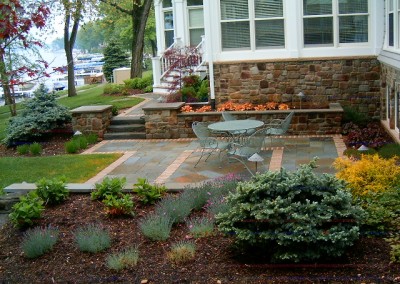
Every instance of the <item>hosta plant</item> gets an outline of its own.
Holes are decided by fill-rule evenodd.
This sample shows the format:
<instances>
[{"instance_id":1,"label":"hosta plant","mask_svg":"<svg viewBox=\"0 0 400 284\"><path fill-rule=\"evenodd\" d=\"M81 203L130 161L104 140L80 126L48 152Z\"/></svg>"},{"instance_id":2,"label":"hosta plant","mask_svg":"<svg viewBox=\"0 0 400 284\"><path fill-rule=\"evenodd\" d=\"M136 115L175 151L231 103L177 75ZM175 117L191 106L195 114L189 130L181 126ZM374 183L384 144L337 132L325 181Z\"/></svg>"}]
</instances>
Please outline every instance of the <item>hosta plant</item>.
<instances>
[{"instance_id":1,"label":"hosta plant","mask_svg":"<svg viewBox=\"0 0 400 284\"><path fill-rule=\"evenodd\" d=\"M287 261L294 262L314 260L322 258L337 257L342 255L348 247L352 245L359 237L359 227L358 222L363 213L362 209L352 205L351 194L345 190L345 183L331 175L318 175L313 172L315 160L309 164L303 165L295 172L289 172L284 170L259 174L254 177L250 181L239 183L236 191L227 196L227 201L230 206L229 211L215 215L219 230L234 237L237 245L245 251L250 250L262 251L266 255L270 255L272 261Z\"/></svg>"},{"instance_id":2,"label":"hosta plant","mask_svg":"<svg viewBox=\"0 0 400 284\"><path fill-rule=\"evenodd\" d=\"M44 208L43 204L44 204L43 200L37 195L36 191L34 191L29 193L25 196L20 197L20 201L13 205L12 211L9 215L11 221L16 227L23 228L29 227L35 224L36 221L40 218Z\"/></svg>"},{"instance_id":3,"label":"hosta plant","mask_svg":"<svg viewBox=\"0 0 400 284\"><path fill-rule=\"evenodd\" d=\"M37 187L36 191L39 197L47 204L51 205L58 204L64 201L69 195L69 191L67 188L65 181L65 177L60 177L58 178L48 179L44 178L40 179L36 184Z\"/></svg>"}]
</instances>

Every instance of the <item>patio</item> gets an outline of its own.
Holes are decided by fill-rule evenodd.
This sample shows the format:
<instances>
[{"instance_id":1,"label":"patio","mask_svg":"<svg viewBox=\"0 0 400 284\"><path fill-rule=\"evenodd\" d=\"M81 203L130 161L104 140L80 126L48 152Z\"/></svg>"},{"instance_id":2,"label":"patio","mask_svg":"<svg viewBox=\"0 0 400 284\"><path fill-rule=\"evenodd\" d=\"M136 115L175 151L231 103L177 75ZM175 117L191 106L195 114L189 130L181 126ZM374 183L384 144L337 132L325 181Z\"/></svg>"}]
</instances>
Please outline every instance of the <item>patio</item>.
<instances>
[{"instance_id":1,"label":"patio","mask_svg":"<svg viewBox=\"0 0 400 284\"><path fill-rule=\"evenodd\" d=\"M241 163L233 160L230 164L226 161L220 166L217 154L212 154L208 160L204 163L204 157L194 169L194 166L200 155L197 139L186 138L188 139L163 139L141 140L121 140L103 141L84 153L123 152L124 156L112 165L86 183L97 183L106 176L111 177L127 177L127 187L131 188L138 178L147 178L150 183L156 183L165 184L169 190L177 190L182 189L191 184L205 182L229 174L249 176L248 172ZM345 146L340 135L311 135L309 136L288 136L275 138L260 154L264 159L264 165L258 163L258 171L278 170L282 167L288 170L294 170L301 164L308 163L313 157L319 157L317 172L324 173L334 173L334 169L331 167L333 160L343 153ZM248 166L254 171L255 163L248 162Z\"/></svg>"}]
</instances>

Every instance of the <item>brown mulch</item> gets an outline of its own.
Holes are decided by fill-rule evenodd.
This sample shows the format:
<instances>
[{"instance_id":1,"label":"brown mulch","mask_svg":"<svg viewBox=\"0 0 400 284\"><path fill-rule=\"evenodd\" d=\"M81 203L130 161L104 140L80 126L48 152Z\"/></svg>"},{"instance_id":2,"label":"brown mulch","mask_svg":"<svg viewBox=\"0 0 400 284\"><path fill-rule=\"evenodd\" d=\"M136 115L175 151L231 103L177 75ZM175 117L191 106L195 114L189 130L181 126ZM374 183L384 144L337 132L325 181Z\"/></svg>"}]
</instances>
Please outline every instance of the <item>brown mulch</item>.
<instances>
[{"instance_id":1,"label":"brown mulch","mask_svg":"<svg viewBox=\"0 0 400 284\"><path fill-rule=\"evenodd\" d=\"M111 282L130 283L139 283L143 280L148 280L142 283L296 283L351 283L356 282L365 283L400 282L400 265L390 264L389 253L389 245L380 237L363 237L350 249L345 257L339 261L325 262L321 264L273 264L266 262L247 261L242 257L235 255L231 247L232 239L219 234L203 239L195 239L196 247L196 258L186 264L174 265L167 259L166 254L172 243L190 238L185 224L174 226L170 239L164 242L153 242L146 239L141 233L138 227L138 219L153 210L152 206L144 207L137 201L136 213L134 217L111 218L106 216L102 202L91 201L89 194L74 194L63 204L46 209L38 225L43 226L51 225L59 228L60 232L59 240L52 251L34 260L25 258L20 247L23 232L7 224L0 232L0 279L4 283L107 283ZM73 233L78 227L89 223L100 223L111 233L112 246L104 252L93 254L80 252L75 244ZM107 269L105 258L111 253L122 250L133 245L139 245L140 257L138 265L118 272Z\"/></svg>"},{"instance_id":2,"label":"brown mulch","mask_svg":"<svg viewBox=\"0 0 400 284\"><path fill-rule=\"evenodd\" d=\"M171 283L393 283L400 282L400 265L390 263L390 247L382 236L371 234L364 235L340 260L318 263L276 264L237 255L232 248L232 239L217 233L213 236L202 239L192 239L196 244L196 258L186 264L174 265L167 259L166 255L172 243L190 238L185 224L174 226L170 238L164 242L151 242L142 235L138 226L138 220L153 210L153 206L144 206L136 199L136 215L132 217L111 218L105 215L103 203L96 201L92 201L89 194L74 194L62 205L46 208L38 226L54 226L60 229L59 240L52 251L36 259L31 260L24 257L21 247L21 243L24 232L6 224L0 231L0 283ZM94 254L80 252L75 244L73 233L78 227L90 223L100 223L110 232L112 239L112 247L103 252ZM122 250L133 245L139 245L140 257L138 265L118 272L108 269L106 265L106 257L111 253ZM43 143L43 155L51 155L64 154L64 143L70 138L66 137L58 137ZM14 149L0 146L0 156L19 156Z\"/></svg>"}]
</instances>

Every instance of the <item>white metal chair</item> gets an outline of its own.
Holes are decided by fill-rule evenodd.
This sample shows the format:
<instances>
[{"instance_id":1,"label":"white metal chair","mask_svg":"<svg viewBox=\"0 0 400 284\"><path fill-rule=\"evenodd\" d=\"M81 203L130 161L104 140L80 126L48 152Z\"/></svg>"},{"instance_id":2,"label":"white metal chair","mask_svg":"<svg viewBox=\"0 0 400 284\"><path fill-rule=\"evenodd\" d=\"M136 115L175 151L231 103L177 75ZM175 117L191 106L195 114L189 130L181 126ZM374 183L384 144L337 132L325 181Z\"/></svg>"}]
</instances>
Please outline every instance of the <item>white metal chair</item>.
<instances>
[{"instance_id":1,"label":"white metal chair","mask_svg":"<svg viewBox=\"0 0 400 284\"><path fill-rule=\"evenodd\" d=\"M222 112L222 116L224 120L224 121L228 121L239 120L229 112L224 111ZM235 135L250 135L256 132L256 130L254 129L250 129L246 131L237 131L234 133L231 134Z\"/></svg>"},{"instance_id":2,"label":"white metal chair","mask_svg":"<svg viewBox=\"0 0 400 284\"><path fill-rule=\"evenodd\" d=\"M198 139L200 144L201 150L201 155L194 167L196 167L200 161L203 156L207 153L208 155L205 161L209 158L211 154L218 150L219 153L219 159L221 163L221 152L227 150L231 144L229 142L220 140L215 138L216 137L211 137L211 133L207 126L207 124L203 122L193 122L192 127L194 133Z\"/></svg>"},{"instance_id":3,"label":"white metal chair","mask_svg":"<svg viewBox=\"0 0 400 284\"><path fill-rule=\"evenodd\" d=\"M242 163L249 172L253 175L253 173L246 163L249 159L251 157L255 154L259 154L262 150L262 149L266 135L266 129L261 129L241 141L243 143L232 143L231 148L227 151L228 159L233 159L238 161Z\"/></svg>"}]
</instances>

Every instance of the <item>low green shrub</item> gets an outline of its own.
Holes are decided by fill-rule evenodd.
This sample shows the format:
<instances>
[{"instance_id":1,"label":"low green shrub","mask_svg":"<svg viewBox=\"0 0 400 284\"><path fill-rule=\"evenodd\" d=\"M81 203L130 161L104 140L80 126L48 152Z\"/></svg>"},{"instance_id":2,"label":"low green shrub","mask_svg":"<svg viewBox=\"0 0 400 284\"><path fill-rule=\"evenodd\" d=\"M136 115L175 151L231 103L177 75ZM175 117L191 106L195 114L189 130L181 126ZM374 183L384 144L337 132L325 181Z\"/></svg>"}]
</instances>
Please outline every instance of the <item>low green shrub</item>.
<instances>
[{"instance_id":1,"label":"low green shrub","mask_svg":"<svg viewBox=\"0 0 400 284\"><path fill-rule=\"evenodd\" d=\"M97 143L98 139L98 135L93 133L89 133L91 134L86 135L87 140L90 146L91 145Z\"/></svg>"},{"instance_id":2,"label":"low green shrub","mask_svg":"<svg viewBox=\"0 0 400 284\"><path fill-rule=\"evenodd\" d=\"M124 187L126 183L126 179L125 177L121 178L115 177L116 178L111 178L105 177L101 183L97 183L95 184L95 188L91 193L91 198L94 200L101 200L105 199L107 195L120 196Z\"/></svg>"},{"instance_id":3,"label":"low green shrub","mask_svg":"<svg viewBox=\"0 0 400 284\"><path fill-rule=\"evenodd\" d=\"M111 95L120 94L124 92L125 86L123 85L113 83L109 83L104 86L104 94Z\"/></svg>"},{"instance_id":4,"label":"low green shrub","mask_svg":"<svg viewBox=\"0 0 400 284\"><path fill-rule=\"evenodd\" d=\"M400 238L397 234L397 236L393 236L385 240L390 244L391 248L390 257L392 263L400 263Z\"/></svg>"},{"instance_id":5,"label":"low green shrub","mask_svg":"<svg viewBox=\"0 0 400 284\"><path fill-rule=\"evenodd\" d=\"M142 218L139 222L139 226L143 235L153 241L163 241L168 239L170 235L171 229L173 224L171 218L167 215L160 215L151 213Z\"/></svg>"},{"instance_id":6,"label":"low green shrub","mask_svg":"<svg viewBox=\"0 0 400 284\"><path fill-rule=\"evenodd\" d=\"M153 185L150 184L147 179L143 178L138 178L137 182L138 183L134 184L133 190L138 196L143 204L154 204L157 200L161 199L161 198L166 191L167 190L165 186L155 184Z\"/></svg>"},{"instance_id":7,"label":"low green shrub","mask_svg":"<svg viewBox=\"0 0 400 284\"><path fill-rule=\"evenodd\" d=\"M111 195L106 195L105 199L101 200L106 207L106 211L107 215L112 216L128 215L133 216L134 214L134 202L132 198L129 194L123 194L119 196Z\"/></svg>"},{"instance_id":8,"label":"low green shrub","mask_svg":"<svg viewBox=\"0 0 400 284\"><path fill-rule=\"evenodd\" d=\"M32 191L34 192L30 192L25 196L21 196L20 201L13 205L12 212L8 215L11 221L15 227L23 228L33 226L37 220L37 219L41 218L41 215L44 209L43 203L44 203L42 199L37 195L36 191Z\"/></svg>"},{"instance_id":9,"label":"low green shrub","mask_svg":"<svg viewBox=\"0 0 400 284\"><path fill-rule=\"evenodd\" d=\"M371 123L371 118L365 114L354 108L347 106L343 106L343 110L344 110L342 122L344 124L349 123L353 123L361 127L365 127L370 121Z\"/></svg>"},{"instance_id":10,"label":"low green shrub","mask_svg":"<svg viewBox=\"0 0 400 284\"><path fill-rule=\"evenodd\" d=\"M191 260L195 257L196 247L195 243L191 241L182 241L172 244L171 249L168 253L167 256L170 261L174 264L178 264L185 263Z\"/></svg>"},{"instance_id":11,"label":"low green shrub","mask_svg":"<svg viewBox=\"0 0 400 284\"><path fill-rule=\"evenodd\" d=\"M29 153L30 149L29 150L30 146L29 144L22 144L24 145L17 146L17 150L18 154L23 155L25 155Z\"/></svg>"},{"instance_id":12,"label":"low green shrub","mask_svg":"<svg viewBox=\"0 0 400 284\"><path fill-rule=\"evenodd\" d=\"M42 255L51 250L58 240L59 230L55 228L49 227L42 228L38 227L29 230L24 233L23 241L21 246L25 257L30 258L36 258Z\"/></svg>"},{"instance_id":13,"label":"low green shrub","mask_svg":"<svg viewBox=\"0 0 400 284\"><path fill-rule=\"evenodd\" d=\"M115 105L113 105L111 111L112 111L112 115L115 116L117 116L119 112L119 110L117 106Z\"/></svg>"},{"instance_id":14,"label":"low green shrub","mask_svg":"<svg viewBox=\"0 0 400 284\"><path fill-rule=\"evenodd\" d=\"M85 226L78 228L74 234L76 242L80 251L85 252L96 253L104 250L110 247L111 243L111 239L108 231L99 225L93 224L89 224Z\"/></svg>"},{"instance_id":15,"label":"low green shrub","mask_svg":"<svg viewBox=\"0 0 400 284\"><path fill-rule=\"evenodd\" d=\"M136 90L134 89L144 90L149 87L152 87L153 83L153 77L151 76L146 76L148 77L139 78L135 78L126 80L124 81L126 89L131 89Z\"/></svg>"},{"instance_id":16,"label":"low green shrub","mask_svg":"<svg viewBox=\"0 0 400 284\"><path fill-rule=\"evenodd\" d=\"M180 196L175 197L171 195L164 198L156 204L155 210L156 214L161 215L166 215L170 217L173 223L180 223L184 222L185 218L189 216L191 212L192 208L191 204L185 199Z\"/></svg>"},{"instance_id":17,"label":"low green shrub","mask_svg":"<svg viewBox=\"0 0 400 284\"><path fill-rule=\"evenodd\" d=\"M364 155L372 155L377 153L378 152L374 149L371 149L373 148L364 151L360 151L357 149L347 148L343 153L345 156L353 158L359 160Z\"/></svg>"},{"instance_id":18,"label":"low green shrub","mask_svg":"<svg viewBox=\"0 0 400 284\"><path fill-rule=\"evenodd\" d=\"M352 205L352 196L345 188L344 182L328 174L318 175L312 172L316 161L312 161L309 165L302 165L296 172L289 172L284 170L259 174L247 182L239 183L236 192L229 194L227 198L230 209L225 213L221 213L216 216L216 220L219 230L233 236L239 248L247 252L253 250L270 256L272 261L307 261L341 256L345 251L359 236L359 222L364 213L361 208Z\"/></svg>"},{"instance_id":19,"label":"low green shrub","mask_svg":"<svg viewBox=\"0 0 400 284\"><path fill-rule=\"evenodd\" d=\"M195 238L207 237L212 235L213 234L214 226L214 222L211 218L201 217L194 217L196 218L191 218L186 221L186 224L188 228L191 235Z\"/></svg>"},{"instance_id":20,"label":"low green shrub","mask_svg":"<svg viewBox=\"0 0 400 284\"><path fill-rule=\"evenodd\" d=\"M67 199L69 195L69 191L67 188L65 181L65 177L61 177L57 178L49 179L44 178L40 179L36 184L37 189L36 190L37 194L46 204L53 205L58 204L62 202Z\"/></svg>"},{"instance_id":21,"label":"low green shrub","mask_svg":"<svg viewBox=\"0 0 400 284\"><path fill-rule=\"evenodd\" d=\"M74 154L78 152L80 149L79 144L74 140L70 140L72 141L67 141L64 145L65 151L70 154Z\"/></svg>"},{"instance_id":22,"label":"low green shrub","mask_svg":"<svg viewBox=\"0 0 400 284\"><path fill-rule=\"evenodd\" d=\"M124 250L124 251L112 254L107 257L107 267L110 269L114 270L119 271L123 269L131 267L136 266L137 263L139 259L139 251L137 246L135 246Z\"/></svg>"},{"instance_id":23,"label":"low green shrub","mask_svg":"<svg viewBox=\"0 0 400 284\"><path fill-rule=\"evenodd\" d=\"M75 140L79 146L80 149L87 149L87 148L89 144L86 136L82 135L78 135L73 138L74 142Z\"/></svg>"},{"instance_id":24,"label":"low green shrub","mask_svg":"<svg viewBox=\"0 0 400 284\"><path fill-rule=\"evenodd\" d=\"M40 155L42 152L42 148L41 144L37 143L36 141L35 143L31 144L29 148L29 150L31 154L31 155L36 156Z\"/></svg>"},{"instance_id":25,"label":"low green shrub","mask_svg":"<svg viewBox=\"0 0 400 284\"><path fill-rule=\"evenodd\" d=\"M395 157L400 158L400 144L394 143L389 143L391 144L387 144L381 147L378 151L379 156L383 158L388 159Z\"/></svg>"}]
</instances>

